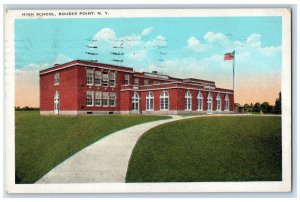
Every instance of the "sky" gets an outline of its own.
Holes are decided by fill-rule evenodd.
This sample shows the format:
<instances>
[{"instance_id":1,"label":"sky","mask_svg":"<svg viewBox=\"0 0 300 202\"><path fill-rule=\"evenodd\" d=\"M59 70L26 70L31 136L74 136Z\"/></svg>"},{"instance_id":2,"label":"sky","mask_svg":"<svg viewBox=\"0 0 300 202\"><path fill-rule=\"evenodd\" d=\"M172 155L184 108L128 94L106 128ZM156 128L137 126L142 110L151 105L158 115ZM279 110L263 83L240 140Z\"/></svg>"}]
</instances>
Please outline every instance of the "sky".
<instances>
[{"instance_id":1,"label":"sky","mask_svg":"<svg viewBox=\"0 0 300 202\"><path fill-rule=\"evenodd\" d=\"M97 60L98 62L132 67L136 71L155 71L172 76L183 78L191 77L215 81L217 87L232 89L232 61L224 61L224 53L235 51L235 102L242 104L260 102L274 103L281 88L282 50L282 28L281 17L189 17L167 18L135 18L63 19L16 19L15 24L15 63L16 75L15 80L16 84L15 89L16 95L15 106L39 106L39 78L38 71L52 66L56 64L61 64L75 59L92 60Z\"/></svg>"}]
</instances>

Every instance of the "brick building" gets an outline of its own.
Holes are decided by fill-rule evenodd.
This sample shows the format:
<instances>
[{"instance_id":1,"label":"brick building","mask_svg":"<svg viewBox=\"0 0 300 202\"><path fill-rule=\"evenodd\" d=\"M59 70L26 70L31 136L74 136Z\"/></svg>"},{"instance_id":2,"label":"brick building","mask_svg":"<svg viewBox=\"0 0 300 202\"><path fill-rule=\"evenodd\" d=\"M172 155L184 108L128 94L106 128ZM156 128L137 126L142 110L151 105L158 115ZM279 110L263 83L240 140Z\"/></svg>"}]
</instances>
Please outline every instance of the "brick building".
<instances>
[{"instance_id":1,"label":"brick building","mask_svg":"<svg viewBox=\"0 0 300 202\"><path fill-rule=\"evenodd\" d=\"M205 113L233 113L234 107L234 97L233 90L217 88L215 82L192 78L182 79L160 74L156 72L136 72L131 68L91 62L79 60L75 60L67 63L54 66L40 71L40 114L67 114L71 115L88 114L129 114L133 113L142 114L182 114Z\"/></svg>"}]
</instances>

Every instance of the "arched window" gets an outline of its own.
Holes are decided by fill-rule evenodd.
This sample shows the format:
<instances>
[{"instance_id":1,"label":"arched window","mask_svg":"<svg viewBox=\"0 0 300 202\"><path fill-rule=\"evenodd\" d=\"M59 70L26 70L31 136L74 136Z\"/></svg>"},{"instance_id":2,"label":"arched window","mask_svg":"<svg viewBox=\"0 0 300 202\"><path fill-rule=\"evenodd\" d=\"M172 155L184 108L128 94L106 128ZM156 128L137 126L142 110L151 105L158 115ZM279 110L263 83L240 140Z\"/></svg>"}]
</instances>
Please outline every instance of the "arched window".
<instances>
[{"instance_id":1,"label":"arched window","mask_svg":"<svg viewBox=\"0 0 300 202\"><path fill-rule=\"evenodd\" d=\"M229 102L229 98L228 94L226 94L225 99L225 111L229 111L229 105L230 107Z\"/></svg>"},{"instance_id":2,"label":"arched window","mask_svg":"<svg viewBox=\"0 0 300 202\"><path fill-rule=\"evenodd\" d=\"M154 109L154 97L152 92L148 92L146 96L146 110L149 111L153 111Z\"/></svg>"},{"instance_id":3,"label":"arched window","mask_svg":"<svg viewBox=\"0 0 300 202\"><path fill-rule=\"evenodd\" d=\"M140 98L137 92L134 92L134 94L132 98L132 111L139 111L139 104Z\"/></svg>"},{"instance_id":4,"label":"arched window","mask_svg":"<svg viewBox=\"0 0 300 202\"><path fill-rule=\"evenodd\" d=\"M199 90L197 97L197 103L198 109L197 110L199 111L203 111L203 97L201 92Z\"/></svg>"},{"instance_id":5,"label":"arched window","mask_svg":"<svg viewBox=\"0 0 300 202\"><path fill-rule=\"evenodd\" d=\"M218 93L216 99L216 109L217 111L221 111L221 104L222 102L220 93Z\"/></svg>"},{"instance_id":6,"label":"arched window","mask_svg":"<svg viewBox=\"0 0 300 202\"><path fill-rule=\"evenodd\" d=\"M210 112L212 111L212 99L211 92L209 92L207 98L207 111Z\"/></svg>"},{"instance_id":7,"label":"arched window","mask_svg":"<svg viewBox=\"0 0 300 202\"><path fill-rule=\"evenodd\" d=\"M188 111L192 110L192 96L190 92L188 90L185 95L185 110L190 110Z\"/></svg>"},{"instance_id":8,"label":"arched window","mask_svg":"<svg viewBox=\"0 0 300 202\"><path fill-rule=\"evenodd\" d=\"M163 91L160 96L160 110L165 111L169 110L169 96L167 91Z\"/></svg>"}]
</instances>

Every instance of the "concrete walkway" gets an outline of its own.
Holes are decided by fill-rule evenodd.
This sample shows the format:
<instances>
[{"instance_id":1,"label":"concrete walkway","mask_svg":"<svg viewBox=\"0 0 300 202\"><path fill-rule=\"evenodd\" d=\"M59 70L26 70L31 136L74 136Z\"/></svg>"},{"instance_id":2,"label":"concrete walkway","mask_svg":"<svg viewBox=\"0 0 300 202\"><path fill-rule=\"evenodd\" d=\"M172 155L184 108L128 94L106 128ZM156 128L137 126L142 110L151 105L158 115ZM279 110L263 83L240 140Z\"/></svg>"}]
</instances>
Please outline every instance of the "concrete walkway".
<instances>
[{"instance_id":1,"label":"concrete walkway","mask_svg":"<svg viewBox=\"0 0 300 202\"><path fill-rule=\"evenodd\" d=\"M115 132L103 138L98 141L75 154L60 164L50 171L35 183L41 184L56 183L90 183L113 182L125 182L126 173L130 157L134 147L139 137L143 135L145 132L154 127L162 124L182 119L189 118L187 117L173 115L171 119L157 121L141 124Z\"/></svg>"}]
</instances>

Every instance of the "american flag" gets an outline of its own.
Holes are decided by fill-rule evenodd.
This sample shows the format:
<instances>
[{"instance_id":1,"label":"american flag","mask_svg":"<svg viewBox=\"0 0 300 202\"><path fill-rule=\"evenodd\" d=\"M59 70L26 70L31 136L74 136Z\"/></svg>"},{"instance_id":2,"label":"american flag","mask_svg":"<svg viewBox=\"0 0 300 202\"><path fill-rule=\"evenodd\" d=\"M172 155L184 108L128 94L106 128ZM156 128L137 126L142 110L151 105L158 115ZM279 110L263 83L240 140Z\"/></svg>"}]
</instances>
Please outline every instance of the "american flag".
<instances>
[{"instance_id":1,"label":"american flag","mask_svg":"<svg viewBox=\"0 0 300 202\"><path fill-rule=\"evenodd\" d=\"M231 52L233 53L226 53L224 56L224 61L229 60L234 60L235 56L235 51Z\"/></svg>"}]
</instances>

